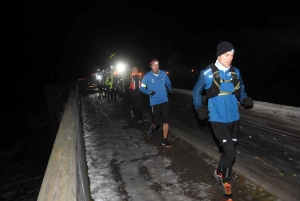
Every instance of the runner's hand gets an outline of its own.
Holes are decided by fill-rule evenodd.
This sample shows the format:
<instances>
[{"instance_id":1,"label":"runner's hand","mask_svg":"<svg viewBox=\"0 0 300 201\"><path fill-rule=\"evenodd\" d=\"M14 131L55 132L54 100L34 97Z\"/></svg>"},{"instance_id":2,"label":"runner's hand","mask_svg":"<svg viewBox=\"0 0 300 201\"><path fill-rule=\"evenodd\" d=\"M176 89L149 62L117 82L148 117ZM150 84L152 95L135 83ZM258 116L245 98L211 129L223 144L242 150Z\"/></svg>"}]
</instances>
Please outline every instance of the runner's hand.
<instances>
[{"instance_id":1,"label":"runner's hand","mask_svg":"<svg viewBox=\"0 0 300 201\"><path fill-rule=\"evenodd\" d=\"M149 97L152 97L156 92L155 91L151 91L149 94Z\"/></svg>"}]
</instances>

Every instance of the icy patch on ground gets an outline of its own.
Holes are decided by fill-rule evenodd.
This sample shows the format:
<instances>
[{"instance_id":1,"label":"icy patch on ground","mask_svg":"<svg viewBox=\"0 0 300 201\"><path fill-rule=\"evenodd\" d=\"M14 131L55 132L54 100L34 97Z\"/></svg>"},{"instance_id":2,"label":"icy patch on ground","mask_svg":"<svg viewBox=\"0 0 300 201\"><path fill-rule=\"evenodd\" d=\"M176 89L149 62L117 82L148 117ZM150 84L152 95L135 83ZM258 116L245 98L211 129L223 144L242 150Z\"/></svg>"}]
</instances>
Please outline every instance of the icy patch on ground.
<instances>
[{"instance_id":1,"label":"icy patch on ground","mask_svg":"<svg viewBox=\"0 0 300 201\"><path fill-rule=\"evenodd\" d=\"M84 136L88 169L88 173L90 180L90 188L93 199L98 201L107 200L155 200L186 201L193 200L184 194L184 191L197 191L199 197L207 197L203 199L208 201L211 193L211 186L206 184L184 183L179 183L180 177L168 168L172 162L167 158L158 155L158 150L152 145L146 143L141 132L135 129L125 127L129 124L124 119L112 118L114 112L113 109L114 105L108 103L92 104L93 97L91 96L82 98L82 115Z\"/></svg>"}]
</instances>

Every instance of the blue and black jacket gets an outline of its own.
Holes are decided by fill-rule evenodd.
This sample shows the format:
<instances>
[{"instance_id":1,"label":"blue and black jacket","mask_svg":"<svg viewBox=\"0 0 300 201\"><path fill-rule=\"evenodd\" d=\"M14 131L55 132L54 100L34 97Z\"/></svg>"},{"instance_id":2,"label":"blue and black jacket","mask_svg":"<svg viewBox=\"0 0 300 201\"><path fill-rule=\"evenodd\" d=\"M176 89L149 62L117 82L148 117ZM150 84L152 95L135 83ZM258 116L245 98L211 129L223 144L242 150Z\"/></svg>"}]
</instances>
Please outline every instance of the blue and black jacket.
<instances>
[{"instance_id":1,"label":"blue and black jacket","mask_svg":"<svg viewBox=\"0 0 300 201\"><path fill-rule=\"evenodd\" d=\"M162 70L159 70L158 74L156 75L151 71L145 74L142 80L142 85L141 83L140 91L145 94L150 95L151 90L152 91L156 91L154 95L150 97L150 106L156 105L161 103L168 102L168 98L167 89L172 90L171 82L166 72Z\"/></svg>"}]
</instances>

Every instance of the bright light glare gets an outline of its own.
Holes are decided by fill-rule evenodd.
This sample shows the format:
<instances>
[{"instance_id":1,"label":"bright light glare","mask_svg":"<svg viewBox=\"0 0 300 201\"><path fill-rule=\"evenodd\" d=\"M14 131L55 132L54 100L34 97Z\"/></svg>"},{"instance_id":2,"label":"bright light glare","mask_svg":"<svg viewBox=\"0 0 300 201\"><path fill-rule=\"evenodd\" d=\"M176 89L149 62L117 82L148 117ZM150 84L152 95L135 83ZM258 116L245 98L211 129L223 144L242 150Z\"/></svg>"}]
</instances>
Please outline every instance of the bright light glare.
<instances>
[{"instance_id":1,"label":"bright light glare","mask_svg":"<svg viewBox=\"0 0 300 201\"><path fill-rule=\"evenodd\" d=\"M120 73L124 72L125 68L125 65L123 63L119 63L117 66L117 71Z\"/></svg>"}]
</instances>

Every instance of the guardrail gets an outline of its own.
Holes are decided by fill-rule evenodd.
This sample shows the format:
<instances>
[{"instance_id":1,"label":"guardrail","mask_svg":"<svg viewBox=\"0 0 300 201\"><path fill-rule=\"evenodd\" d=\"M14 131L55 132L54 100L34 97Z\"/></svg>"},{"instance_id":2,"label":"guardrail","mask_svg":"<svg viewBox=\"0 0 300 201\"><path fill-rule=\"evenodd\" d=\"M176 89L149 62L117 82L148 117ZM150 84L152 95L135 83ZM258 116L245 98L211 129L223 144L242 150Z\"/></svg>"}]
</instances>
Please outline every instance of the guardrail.
<instances>
[{"instance_id":1,"label":"guardrail","mask_svg":"<svg viewBox=\"0 0 300 201\"><path fill-rule=\"evenodd\" d=\"M85 155L85 151L82 130L78 90L82 91L82 85L86 85L79 80L79 81L71 92L67 103L53 147L47 167L42 184L38 197L38 201L88 201L92 200L89 185L89 181L87 173L87 165Z\"/></svg>"}]
</instances>

